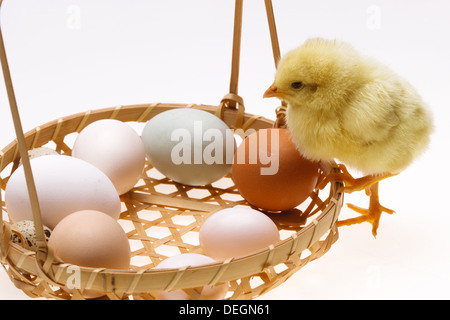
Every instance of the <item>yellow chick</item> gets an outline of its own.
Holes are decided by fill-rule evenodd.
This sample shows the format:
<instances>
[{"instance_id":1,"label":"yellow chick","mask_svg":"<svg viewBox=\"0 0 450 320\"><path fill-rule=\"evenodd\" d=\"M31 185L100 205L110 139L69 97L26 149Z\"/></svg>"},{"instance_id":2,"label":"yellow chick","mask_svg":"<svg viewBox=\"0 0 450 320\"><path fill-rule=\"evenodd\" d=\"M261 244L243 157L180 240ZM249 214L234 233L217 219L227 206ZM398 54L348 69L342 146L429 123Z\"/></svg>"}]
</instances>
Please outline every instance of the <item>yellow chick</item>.
<instances>
[{"instance_id":1,"label":"yellow chick","mask_svg":"<svg viewBox=\"0 0 450 320\"><path fill-rule=\"evenodd\" d=\"M364 173L364 177L355 180L342 165L342 174L331 174L329 179L338 179L344 181L347 192L366 189L370 196L370 204L367 210L348 205L363 216L342 221L338 225L348 225L366 221L373 224L372 232L375 237L381 213L393 211L380 205L378 199L378 181L399 173L411 164L414 159L427 147L433 127L431 115L417 92L408 82L380 63L362 55L347 43L317 38L308 40L301 46L286 54L278 64L274 82L264 94L264 97L278 97L287 103L286 123L300 152L310 160L326 162L335 160Z\"/></svg>"}]
</instances>

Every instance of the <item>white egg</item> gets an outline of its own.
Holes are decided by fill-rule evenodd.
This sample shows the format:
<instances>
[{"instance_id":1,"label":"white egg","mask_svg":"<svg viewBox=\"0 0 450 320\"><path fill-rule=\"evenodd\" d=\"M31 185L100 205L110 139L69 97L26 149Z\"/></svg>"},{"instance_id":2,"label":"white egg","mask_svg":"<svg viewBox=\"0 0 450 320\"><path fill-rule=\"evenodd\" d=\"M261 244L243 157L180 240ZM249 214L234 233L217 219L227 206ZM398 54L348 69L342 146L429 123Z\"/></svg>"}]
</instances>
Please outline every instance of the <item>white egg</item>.
<instances>
[{"instance_id":1,"label":"white egg","mask_svg":"<svg viewBox=\"0 0 450 320\"><path fill-rule=\"evenodd\" d=\"M209 256L217 260L224 260L230 258L237 258L249 255L258 251L265 249L279 241L280 235L277 227L271 219L261 212L250 208L242 207L235 207L221 210L214 213L203 223L199 232L199 241L204 253Z\"/></svg>"},{"instance_id":2,"label":"white egg","mask_svg":"<svg viewBox=\"0 0 450 320\"><path fill-rule=\"evenodd\" d=\"M119 196L111 181L104 173L88 162L72 157L60 155L48 155L35 158L30 160L33 176L35 182L43 224L53 229L59 221L72 212L89 209L101 211L118 220L121 210L121 204ZM7 184L5 192L5 203L8 214L13 222L24 220L33 220L32 210L28 194L25 176L23 167L19 167L11 176Z\"/></svg>"},{"instance_id":3,"label":"white egg","mask_svg":"<svg viewBox=\"0 0 450 320\"><path fill-rule=\"evenodd\" d=\"M164 175L178 183L196 186L209 184L223 177L230 171L236 146L233 133L222 120L210 113L202 110L187 108L179 108L166 111L157 115L148 121L142 133L142 137L149 162Z\"/></svg>"},{"instance_id":4,"label":"white egg","mask_svg":"<svg viewBox=\"0 0 450 320\"><path fill-rule=\"evenodd\" d=\"M145 152L142 140L132 127L121 121L110 119L103 119L90 124L82 130L75 140L72 152L72 156L86 161L92 164L101 170L110 178L120 195L125 193L132 189L141 177L145 164Z\"/></svg>"},{"instance_id":5,"label":"white egg","mask_svg":"<svg viewBox=\"0 0 450 320\"><path fill-rule=\"evenodd\" d=\"M193 253L184 253L167 258L158 264L154 269L168 269L179 268L187 266L191 266L193 267L216 263L215 260L205 255ZM203 286L200 295L203 300L220 300L224 298L228 290L228 283L224 283L213 286ZM156 299L161 300L190 300L189 295L179 288L178 290L166 292L161 291L156 294Z\"/></svg>"}]
</instances>

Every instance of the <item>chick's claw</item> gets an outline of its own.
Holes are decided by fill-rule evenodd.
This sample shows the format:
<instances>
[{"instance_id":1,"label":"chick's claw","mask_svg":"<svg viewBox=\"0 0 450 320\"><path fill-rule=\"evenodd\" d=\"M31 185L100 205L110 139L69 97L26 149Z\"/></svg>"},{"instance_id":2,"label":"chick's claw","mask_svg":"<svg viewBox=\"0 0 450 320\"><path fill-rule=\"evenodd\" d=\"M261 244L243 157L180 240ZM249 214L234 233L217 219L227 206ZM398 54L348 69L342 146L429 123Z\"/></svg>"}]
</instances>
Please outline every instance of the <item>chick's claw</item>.
<instances>
[{"instance_id":1,"label":"chick's claw","mask_svg":"<svg viewBox=\"0 0 450 320\"><path fill-rule=\"evenodd\" d=\"M355 206L351 204L346 204L349 208L361 214L361 216L344 220L338 221L337 224L338 227L346 226L350 226L355 224L359 224L364 222L368 222L372 224L372 233L375 238L377 235L377 231L382 213L385 212L392 215L395 211L392 210L380 205L376 206L369 207L369 209L365 209Z\"/></svg>"},{"instance_id":2,"label":"chick's claw","mask_svg":"<svg viewBox=\"0 0 450 320\"><path fill-rule=\"evenodd\" d=\"M358 213L362 215L370 215L371 211L372 210L368 209L362 208L352 204L347 204L347 207ZM385 207L379 204L379 209L383 212L385 212L389 214L391 214L395 213L395 211L391 209ZM373 209L372 211L374 211Z\"/></svg>"},{"instance_id":3,"label":"chick's claw","mask_svg":"<svg viewBox=\"0 0 450 320\"><path fill-rule=\"evenodd\" d=\"M339 164L338 167L341 172L329 172L325 177L318 185L318 189L323 189L329 182L340 181L345 185L343 191L346 193L350 193L365 190L366 195L370 196L370 203L368 209L358 207L352 204L347 204L348 207L361 215L361 216L339 221L338 221L337 227L348 226L365 222L368 222L372 224L372 234L376 237L381 215L384 212L392 215L394 211L383 206L379 202L378 186L380 181L389 177L396 175L389 173L377 175L369 175L358 178L354 178L349 172L344 164Z\"/></svg>"},{"instance_id":4,"label":"chick's claw","mask_svg":"<svg viewBox=\"0 0 450 320\"><path fill-rule=\"evenodd\" d=\"M338 164L338 167L341 172L329 172L331 171L329 168L325 177L318 183L317 188L322 190L326 187L329 182L340 181L344 183L345 184L350 184L354 183L355 179L348 171L344 164Z\"/></svg>"},{"instance_id":5,"label":"chick's claw","mask_svg":"<svg viewBox=\"0 0 450 320\"><path fill-rule=\"evenodd\" d=\"M329 182L340 181L345 184L344 192L349 193L356 191L360 191L366 188L371 184L375 182L373 176L370 175L355 179L350 173L344 164L338 164L338 169L339 167L340 172L329 172L323 180L318 184L318 189L324 189Z\"/></svg>"},{"instance_id":6,"label":"chick's claw","mask_svg":"<svg viewBox=\"0 0 450 320\"><path fill-rule=\"evenodd\" d=\"M338 221L337 226L348 226L365 222L368 222L372 224L372 233L374 237L376 237L379 224L382 212L385 212L392 215L395 211L387 208L383 206L379 203L378 188L378 181L365 191L370 194L370 203L368 209L364 209L359 207L352 204L346 204L349 208L361 214L361 216L340 221Z\"/></svg>"},{"instance_id":7,"label":"chick's claw","mask_svg":"<svg viewBox=\"0 0 450 320\"><path fill-rule=\"evenodd\" d=\"M369 175L358 178L354 178L349 172L344 164L339 164L338 167L341 172L336 173L336 172L329 173L317 186L318 189L323 189L330 182L336 181L340 181L344 183L344 192L349 193L365 190L368 195L367 190L374 184L380 181L393 176L397 175L398 173L393 174L389 173L374 175Z\"/></svg>"}]
</instances>

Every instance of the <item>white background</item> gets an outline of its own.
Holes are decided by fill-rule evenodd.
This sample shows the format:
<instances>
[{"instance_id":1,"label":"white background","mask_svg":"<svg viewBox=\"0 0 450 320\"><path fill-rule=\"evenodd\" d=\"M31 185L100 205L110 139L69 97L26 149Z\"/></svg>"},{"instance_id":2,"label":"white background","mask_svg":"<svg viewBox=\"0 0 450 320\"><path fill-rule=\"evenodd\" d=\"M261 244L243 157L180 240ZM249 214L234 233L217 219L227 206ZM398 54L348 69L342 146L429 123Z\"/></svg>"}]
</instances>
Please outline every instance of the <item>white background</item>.
<instances>
[{"instance_id":1,"label":"white background","mask_svg":"<svg viewBox=\"0 0 450 320\"><path fill-rule=\"evenodd\" d=\"M282 54L299 45L307 38L320 36L348 41L364 52L386 63L416 86L434 113L436 129L428 151L403 173L380 184L381 203L397 211L394 216L383 215L377 239L372 238L369 223L340 229L340 239L324 257L309 264L282 285L262 297L266 299L449 299L450 242L449 175L448 163L450 128L450 40L449 0L411 1L365 0L315 1L273 0ZM1 15L1 22L24 131L60 117L93 109L140 103L165 102L198 103L216 105L228 91L229 84L234 8L234 1L182 0L70 0L5 0ZM274 99L262 100L262 94L272 82L275 70L263 0L246 0L244 8L239 94L245 99L246 111L273 119L279 102ZM15 138L5 90L1 80L0 91L0 147L4 147ZM0 299L28 299L25 295L12 285L5 272L0 270ZM363 193L346 195L346 201L365 206L369 201ZM342 214L351 212L344 208Z\"/></svg>"}]
</instances>

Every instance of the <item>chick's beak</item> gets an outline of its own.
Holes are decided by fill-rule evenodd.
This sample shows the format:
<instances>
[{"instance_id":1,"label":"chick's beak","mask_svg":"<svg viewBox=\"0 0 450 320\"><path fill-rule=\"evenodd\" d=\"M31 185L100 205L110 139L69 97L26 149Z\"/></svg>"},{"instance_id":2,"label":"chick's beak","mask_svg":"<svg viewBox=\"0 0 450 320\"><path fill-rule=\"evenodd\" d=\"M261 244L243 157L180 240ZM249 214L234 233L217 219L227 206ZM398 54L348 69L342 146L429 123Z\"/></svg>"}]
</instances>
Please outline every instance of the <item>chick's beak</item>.
<instances>
[{"instance_id":1,"label":"chick's beak","mask_svg":"<svg viewBox=\"0 0 450 320\"><path fill-rule=\"evenodd\" d=\"M263 96L263 98L276 97L280 97L281 95L281 91L280 93L278 89L275 84L274 82L265 92Z\"/></svg>"}]
</instances>

